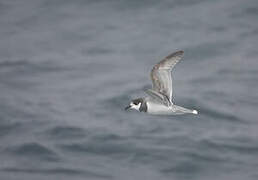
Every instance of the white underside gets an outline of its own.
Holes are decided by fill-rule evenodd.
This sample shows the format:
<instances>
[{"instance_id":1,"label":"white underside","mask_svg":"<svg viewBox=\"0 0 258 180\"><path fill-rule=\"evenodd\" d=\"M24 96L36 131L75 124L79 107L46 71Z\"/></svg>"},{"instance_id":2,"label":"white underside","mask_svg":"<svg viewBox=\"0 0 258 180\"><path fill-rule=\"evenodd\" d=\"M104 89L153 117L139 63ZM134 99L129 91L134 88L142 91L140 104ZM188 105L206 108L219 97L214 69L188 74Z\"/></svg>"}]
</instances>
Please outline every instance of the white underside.
<instances>
[{"instance_id":1,"label":"white underside","mask_svg":"<svg viewBox=\"0 0 258 180\"><path fill-rule=\"evenodd\" d=\"M192 110L182 107L175 105L173 105L169 107L165 105L158 103L154 101L147 101L147 105L148 109L147 108L147 113L157 115L177 115L189 113L195 114L199 114L198 113L196 110Z\"/></svg>"},{"instance_id":2,"label":"white underside","mask_svg":"<svg viewBox=\"0 0 258 180\"><path fill-rule=\"evenodd\" d=\"M147 108L148 106L147 113L154 114L164 114L173 113L173 109L170 107L166 106L162 104L160 104L153 102L149 101L148 103L147 101Z\"/></svg>"}]
</instances>

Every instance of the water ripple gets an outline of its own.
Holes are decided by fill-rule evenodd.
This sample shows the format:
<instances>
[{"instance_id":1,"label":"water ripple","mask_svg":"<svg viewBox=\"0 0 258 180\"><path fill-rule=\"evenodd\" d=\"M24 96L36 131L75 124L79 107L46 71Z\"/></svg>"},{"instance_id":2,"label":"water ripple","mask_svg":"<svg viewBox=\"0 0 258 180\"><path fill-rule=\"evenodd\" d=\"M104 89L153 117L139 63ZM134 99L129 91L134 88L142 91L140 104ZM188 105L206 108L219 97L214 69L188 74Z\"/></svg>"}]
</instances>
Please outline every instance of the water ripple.
<instances>
[{"instance_id":1,"label":"water ripple","mask_svg":"<svg viewBox=\"0 0 258 180\"><path fill-rule=\"evenodd\" d=\"M55 127L47 130L48 131L43 133L46 134L52 138L56 138L60 139L67 138L81 138L86 136L87 134L85 129L77 127L61 126L57 126L59 127Z\"/></svg>"},{"instance_id":2,"label":"water ripple","mask_svg":"<svg viewBox=\"0 0 258 180\"><path fill-rule=\"evenodd\" d=\"M52 150L48 147L42 145L38 143L32 142L33 143L28 143L20 145L15 146L7 147L5 151L8 153L11 153L12 155L26 157L38 159L50 161L58 161L59 159L58 155Z\"/></svg>"},{"instance_id":3,"label":"water ripple","mask_svg":"<svg viewBox=\"0 0 258 180\"><path fill-rule=\"evenodd\" d=\"M47 169L29 168L18 168L6 167L8 168L4 168L0 169L0 171L4 172L19 173L39 174L53 175L60 174L73 176L76 175L82 175L87 177L98 178L102 178L109 179L113 177L110 175L105 175L99 172L95 172L86 170L75 169L69 168L55 168Z\"/></svg>"}]
</instances>

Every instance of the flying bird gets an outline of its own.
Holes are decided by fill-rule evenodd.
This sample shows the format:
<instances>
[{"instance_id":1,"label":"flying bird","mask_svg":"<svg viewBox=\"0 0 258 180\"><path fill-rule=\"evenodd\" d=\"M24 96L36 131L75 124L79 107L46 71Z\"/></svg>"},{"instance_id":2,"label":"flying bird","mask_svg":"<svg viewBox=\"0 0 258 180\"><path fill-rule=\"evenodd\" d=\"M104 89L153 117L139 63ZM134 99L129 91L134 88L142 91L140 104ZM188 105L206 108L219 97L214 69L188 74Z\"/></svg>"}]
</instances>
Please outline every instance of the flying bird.
<instances>
[{"instance_id":1,"label":"flying bird","mask_svg":"<svg viewBox=\"0 0 258 180\"><path fill-rule=\"evenodd\" d=\"M129 105L124 110L133 109L142 112L158 115L176 115L189 113L192 114L198 114L197 110L188 109L180 106L175 105L172 100L172 77L171 72L175 65L182 59L184 51L178 51L171 54L162 60L152 68L150 76L152 81L152 88L145 91L147 97L140 98L132 100Z\"/></svg>"}]
</instances>

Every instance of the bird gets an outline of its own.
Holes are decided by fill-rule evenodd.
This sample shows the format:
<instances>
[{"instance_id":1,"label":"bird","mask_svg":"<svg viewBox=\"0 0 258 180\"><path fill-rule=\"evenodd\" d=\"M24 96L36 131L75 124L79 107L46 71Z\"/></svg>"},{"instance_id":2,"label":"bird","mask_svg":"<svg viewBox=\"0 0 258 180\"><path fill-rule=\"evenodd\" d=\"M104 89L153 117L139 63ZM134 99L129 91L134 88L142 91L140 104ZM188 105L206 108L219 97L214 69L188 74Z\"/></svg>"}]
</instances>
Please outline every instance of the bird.
<instances>
[{"instance_id":1,"label":"bird","mask_svg":"<svg viewBox=\"0 0 258 180\"><path fill-rule=\"evenodd\" d=\"M152 68L150 75L152 82L152 89L144 90L147 96L131 100L131 101L127 107L125 107L125 110L134 109L138 111L143 112L150 114L157 115L170 115L193 114L198 114L198 111L193 109L188 109L174 104L172 100L172 91L173 93L172 84L172 70L175 66L183 57L184 51L180 50L173 53L169 55L163 59Z\"/></svg>"}]
</instances>

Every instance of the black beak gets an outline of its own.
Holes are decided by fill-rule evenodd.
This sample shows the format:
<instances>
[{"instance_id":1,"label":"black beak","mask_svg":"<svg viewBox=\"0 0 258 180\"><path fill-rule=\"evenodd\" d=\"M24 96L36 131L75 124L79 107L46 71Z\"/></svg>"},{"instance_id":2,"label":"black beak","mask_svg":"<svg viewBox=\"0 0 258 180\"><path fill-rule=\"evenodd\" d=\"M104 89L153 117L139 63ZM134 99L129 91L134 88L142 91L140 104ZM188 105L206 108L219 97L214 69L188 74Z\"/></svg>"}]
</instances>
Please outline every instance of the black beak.
<instances>
[{"instance_id":1,"label":"black beak","mask_svg":"<svg viewBox=\"0 0 258 180\"><path fill-rule=\"evenodd\" d=\"M127 110L131 108L131 105L130 105L126 107L125 106L125 110Z\"/></svg>"}]
</instances>

